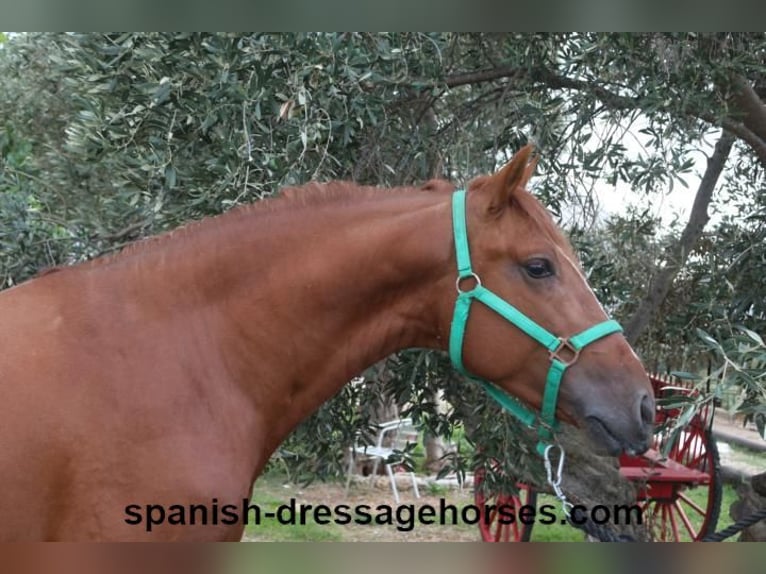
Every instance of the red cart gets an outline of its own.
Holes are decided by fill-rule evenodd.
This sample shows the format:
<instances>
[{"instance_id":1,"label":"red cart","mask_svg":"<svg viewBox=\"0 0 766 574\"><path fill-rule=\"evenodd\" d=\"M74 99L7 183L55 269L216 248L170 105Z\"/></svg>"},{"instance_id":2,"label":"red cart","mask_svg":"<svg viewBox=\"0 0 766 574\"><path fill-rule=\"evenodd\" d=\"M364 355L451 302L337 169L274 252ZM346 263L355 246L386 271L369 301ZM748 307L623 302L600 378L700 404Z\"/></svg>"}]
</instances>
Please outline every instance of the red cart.
<instances>
[{"instance_id":1,"label":"red cart","mask_svg":"<svg viewBox=\"0 0 766 574\"><path fill-rule=\"evenodd\" d=\"M662 430L655 435L653 447L641 456L620 456L620 474L637 484L637 503L642 507L644 520L648 524L654 540L665 541L698 540L715 531L721 504L721 477L718 451L712 433L713 407L708 401L689 421L682 431L670 435L670 422L681 414L681 408L657 408L656 426ZM514 495L500 494L485 496L481 487L483 475L477 471L475 478L475 502L480 509L485 509L487 505L509 504L518 509L525 505L536 505L537 493L533 486L525 483L517 484L519 492ZM515 521L510 524L501 524L495 513L479 521L481 534L484 541L529 541L533 525L525 525ZM655 396L661 398L681 394L693 397L696 392L689 382L668 377L650 376ZM670 440L675 441L666 458L660 454Z\"/></svg>"}]
</instances>

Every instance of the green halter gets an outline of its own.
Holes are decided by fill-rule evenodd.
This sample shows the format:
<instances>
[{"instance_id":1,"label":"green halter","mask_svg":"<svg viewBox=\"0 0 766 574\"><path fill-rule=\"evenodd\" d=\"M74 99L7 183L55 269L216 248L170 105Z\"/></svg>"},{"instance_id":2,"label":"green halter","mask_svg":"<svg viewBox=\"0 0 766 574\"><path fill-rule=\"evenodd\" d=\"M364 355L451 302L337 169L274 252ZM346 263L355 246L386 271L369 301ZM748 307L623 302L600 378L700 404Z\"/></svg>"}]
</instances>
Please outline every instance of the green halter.
<instances>
[{"instance_id":1,"label":"green halter","mask_svg":"<svg viewBox=\"0 0 766 574\"><path fill-rule=\"evenodd\" d=\"M591 327L570 338L557 337L536 323L511 305L483 286L479 277L472 269L467 235L466 216L466 190L454 192L452 205L453 227L458 273L456 282L457 296L451 327L449 350L451 360L455 368L464 375L481 383L491 397L528 427L538 426L538 452L542 455L558 424L555 415L560 384L566 369L577 361L582 348L608 335L622 331L621 325L613 320L608 320ZM463 364L462 351L466 325L473 300L478 300L548 349L551 362L546 381L541 410L539 415L496 386L467 372ZM476 285L468 291L461 290L461 283L467 279L472 279ZM572 356L567 360L559 354L564 350Z\"/></svg>"}]
</instances>

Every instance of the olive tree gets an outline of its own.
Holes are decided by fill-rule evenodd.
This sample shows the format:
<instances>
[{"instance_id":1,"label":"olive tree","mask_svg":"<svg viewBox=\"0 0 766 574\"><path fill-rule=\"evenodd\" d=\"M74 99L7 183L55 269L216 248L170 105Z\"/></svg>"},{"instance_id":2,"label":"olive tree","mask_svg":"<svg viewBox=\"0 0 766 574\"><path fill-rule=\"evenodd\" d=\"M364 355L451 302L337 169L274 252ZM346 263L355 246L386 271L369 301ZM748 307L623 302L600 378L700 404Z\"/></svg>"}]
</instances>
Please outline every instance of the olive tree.
<instances>
[{"instance_id":1,"label":"olive tree","mask_svg":"<svg viewBox=\"0 0 766 574\"><path fill-rule=\"evenodd\" d=\"M678 340L692 352L719 352L694 333L700 327L723 347L742 334L763 332L764 209L763 176L766 163L766 34L364 34L360 33L268 34L125 33L121 34L28 34L11 36L0 51L0 114L2 118L0 202L3 287L18 283L46 266L72 263L116 249L134 240L277 193L282 185L338 178L379 185L414 184L439 175L460 184L498 167L523 143L535 141L541 156L534 192L566 223L596 292L624 326L649 366L676 368ZM496 467L539 476L540 467L524 431L471 383L456 375L442 354L410 350L369 371L366 384L348 386L294 433L281 450L293 473L305 477L342 472L342 447L369 427L371 396L386 396L437 435L453 440L459 426L478 450L452 453L448 468ZM640 193L647 208L663 194L686 183L701 153L707 156L699 169L700 185L690 191L691 218L665 230L643 210L605 221L598 216L596 187L623 184ZM711 230L709 214L726 203L740 205L738 213Z\"/></svg>"}]
</instances>

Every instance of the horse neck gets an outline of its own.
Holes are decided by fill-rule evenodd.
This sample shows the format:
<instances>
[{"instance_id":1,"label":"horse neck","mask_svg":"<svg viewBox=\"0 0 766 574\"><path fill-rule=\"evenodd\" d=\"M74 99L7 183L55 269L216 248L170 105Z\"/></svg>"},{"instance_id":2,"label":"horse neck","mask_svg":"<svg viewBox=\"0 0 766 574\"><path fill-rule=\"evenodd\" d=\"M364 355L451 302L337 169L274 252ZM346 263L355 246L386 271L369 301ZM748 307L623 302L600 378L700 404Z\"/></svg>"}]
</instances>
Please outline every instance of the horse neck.
<instances>
[{"instance_id":1,"label":"horse neck","mask_svg":"<svg viewBox=\"0 0 766 574\"><path fill-rule=\"evenodd\" d=\"M222 225L196 253L199 277L188 279L187 285L198 285L196 298L206 299L207 325L217 331L218 350L229 374L251 399L267 428L269 448L273 449L301 421L362 370L395 351L411 347L445 347L449 325L440 324L441 312L435 306L451 289L454 273L449 261L452 256L449 196L412 190L396 193L262 213L257 210L228 226Z\"/></svg>"}]
</instances>

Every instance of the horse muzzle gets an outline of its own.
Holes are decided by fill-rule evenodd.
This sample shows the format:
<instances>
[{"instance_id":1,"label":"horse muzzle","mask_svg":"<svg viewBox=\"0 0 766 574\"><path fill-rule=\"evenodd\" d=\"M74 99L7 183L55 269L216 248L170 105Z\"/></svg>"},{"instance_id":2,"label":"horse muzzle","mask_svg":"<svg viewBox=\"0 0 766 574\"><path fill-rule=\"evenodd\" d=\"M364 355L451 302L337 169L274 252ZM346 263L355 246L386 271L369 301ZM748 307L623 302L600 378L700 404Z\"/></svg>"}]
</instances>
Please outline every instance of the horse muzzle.
<instances>
[{"instance_id":1,"label":"horse muzzle","mask_svg":"<svg viewBox=\"0 0 766 574\"><path fill-rule=\"evenodd\" d=\"M616 408L612 405L590 403L585 409L583 419L586 432L596 448L603 453L614 456L624 452L631 455L640 454L646 451L651 443L655 411L654 399L650 393L642 390L635 395L625 408Z\"/></svg>"}]
</instances>

